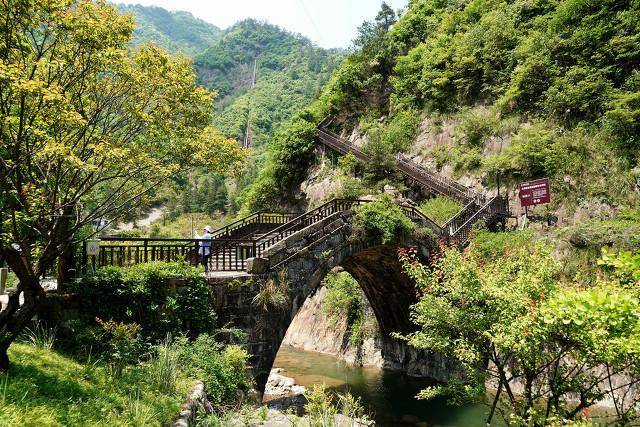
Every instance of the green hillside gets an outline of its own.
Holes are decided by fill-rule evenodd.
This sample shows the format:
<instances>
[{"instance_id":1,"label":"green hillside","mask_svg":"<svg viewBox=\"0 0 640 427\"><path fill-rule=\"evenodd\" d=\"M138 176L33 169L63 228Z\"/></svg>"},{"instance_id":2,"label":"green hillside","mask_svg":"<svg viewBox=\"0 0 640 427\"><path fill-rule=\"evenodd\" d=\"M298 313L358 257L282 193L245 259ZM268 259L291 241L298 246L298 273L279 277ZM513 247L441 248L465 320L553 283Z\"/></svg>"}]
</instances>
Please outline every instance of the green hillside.
<instances>
[{"instance_id":1,"label":"green hillside","mask_svg":"<svg viewBox=\"0 0 640 427\"><path fill-rule=\"evenodd\" d=\"M389 7L383 9L375 20L361 27L355 50L341 65L319 97L292 126L291 130L312 129L327 113L336 116L335 130L357 130L368 135L367 150L383 159L396 151L417 152L414 142L420 122L432 141L446 142L424 146L419 153L439 167L452 170L455 178L465 175L478 178L487 189L495 189L498 175L509 185L532 178L550 177L555 197L551 209L568 209L605 207L604 216L637 203L638 157L640 146L640 3L636 1L522 0L513 1L477 0L466 1L410 0L408 10L398 19ZM288 189L302 178L309 163L313 132L307 131L284 137L273 148L269 167L265 168L246 201L253 208L263 205L258 195L270 191L288 199ZM279 182L288 182L288 187L279 187ZM364 184L376 186L376 180ZM371 170L377 165L364 165Z\"/></svg>"},{"instance_id":2,"label":"green hillside","mask_svg":"<svg viewBox=\"0 0 640 427\"><path fill-rule=\"evenodd\" d=\"M277 128L306 106L317 96L345 55L343 51L318 48L309 40L301 36L292 34L276 26L250 19L240 22L224 31L195 17L187 12L171 12L161 8L130 5L118 7L123 12L133 14L137 25L132 42L134 46L147 42L153 42L174 53L180 51L192 56L199 84L217 92L213 125L224 135L242 141L250 117L250 134L253 153L244 173L238 175L232 192L225 185L225 177L202 170L177 180L171 188L166 189L149 203L165 205L171 219L182 213L199 212L209 214L235 211L237 192L253 181L260 161L259 156L272 141ZM251 91L254 63L256 67L256 85Z\"/></svg>"},{"instance_id":3,"label":"green hillside","mask_svg":"<svg viewBox=\"0 0 640 427\"><path fill-rule=\"evenodd\" d=\"M218 115L213 123L226 134L239 139L243 137L248 114L251 110L251 126L253 145L259 146L270 141L277 126L309 103L319 92L343 56L340 52L315 47L308 39L291 34L273 25L253 20L245 20L228 29L218 41L193 59L200 83L219 92ZM250 91L253 74L254 62L256 66L256 87Z\"/></svg>"},{"instance_id":4,"label":"green hillside","mask_svg":"<svg viewBox=\"0 0 640 427\"><path fill-rule=\"evenodd\" d=\"M213 25L195 17L191 13L182 11L168 11L160 7L135 5L119 5L118 7L121 12L133 14L137 25L133 35L132 44L136 46L144 42L152 41L172 53L182 52L188 55L192 56L200 52L221 36L222 30Z\"/></svg>"}]
</instances>

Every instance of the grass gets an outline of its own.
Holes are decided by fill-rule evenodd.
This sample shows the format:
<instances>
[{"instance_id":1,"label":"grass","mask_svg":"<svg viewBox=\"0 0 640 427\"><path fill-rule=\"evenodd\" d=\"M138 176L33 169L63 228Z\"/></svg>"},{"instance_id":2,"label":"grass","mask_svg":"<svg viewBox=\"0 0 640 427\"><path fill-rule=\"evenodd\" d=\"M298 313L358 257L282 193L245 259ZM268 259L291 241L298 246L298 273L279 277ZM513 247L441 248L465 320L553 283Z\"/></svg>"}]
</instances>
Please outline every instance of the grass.
<instances>
[{"instance_id":1,"label":"grass","mask_svg":"<svg viewBox=\"0 0 640 427\"><path fill-rule=\"evenodd\" d=\"M179 351L173 343L169 335L163 342L156 347L156 353L150 364L150 368L149 377L151 382L155 385L156 389L164 393L171 393L175 392L177 383L180 376L180 368Z\"/></svg>"},{"instance_id":2,"label":"grass","mask_svg":"<svg viewBox=\"0 0 640 427\"><path fill-rule=\"evenodd\" d=\"M25 330L26 340L29 343L34 347L46 350L51 350L55 342L57 333L57 328L47 328L41 321L35 321L33 326Z\"/></svg>"},{"instance_id":3,"label":"grass","mask_svg":"<svg viewBox=\"0 0 640 427\"><path fill-rule=\"evenodd\" d=\"M181 403L194 381L182 376L178 379L175 391L171 393L162 393L149 382L149 367L136 367L126 370L121 378L115 379L109 375L107 369L99 364L83 364L50 350L39 348L26 344L13 344L8 352L12 363L8 374L0 374L0 426L36 426L40 427L55 426L156 426L168 424L179 411Z\"/></svg>"},{"instance_id":4,"label":"grass","mask_svg":"<svg viewBox=\"0 0 640 427\"><path fill-rule=\"evenodd\" d=\"M443 196L437 196L424 201L419 205L419 209L428 217L439 225L443 225L457 213L462 209L462 205L456 201Z\"/></svg>"},{"instance_id":5,"label":"grass","mask_svg":"<svg viewBox=\"0 0 640 427\"><path fill-rule=\"evenodd\" d=\"M276 310L281 310L285 309L289 301L289 294L288 296L289 284L286 278L286 271L283 270L278 273L278 277L270 279L260 286L260 291L252 299L253 304L265 311Z\"/></svg>"}]
</instances>

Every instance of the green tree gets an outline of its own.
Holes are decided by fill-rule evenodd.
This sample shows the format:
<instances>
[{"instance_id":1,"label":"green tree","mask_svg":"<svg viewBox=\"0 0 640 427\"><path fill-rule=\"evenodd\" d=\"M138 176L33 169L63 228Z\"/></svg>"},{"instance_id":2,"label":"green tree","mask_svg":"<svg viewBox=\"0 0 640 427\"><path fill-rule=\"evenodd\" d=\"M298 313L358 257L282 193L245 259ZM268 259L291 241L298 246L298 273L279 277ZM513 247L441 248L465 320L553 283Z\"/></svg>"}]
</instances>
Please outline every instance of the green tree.
<instances>
[{"instance_id":1,"label":"green tree","mask_svg":"<svg viewBox=\"0 0 640 427\"><path fill-rule=\"evenodd\" d=\"M583 411L605 397L614 399L620 422L628 423L634 416L635 399L620 398L638 381L640 331L638 314L640 306L637 290L630 292L615 282L601 282L592 288L585 289L580 283L560 283L558 264L551 258L551 247L522 236L508 239L496 239L481 231L474 239L468 252L461 253L456 249L447 249L432 270L418 263L410 252L403 255L405 270L416 282L422 294L420 300L411 310L420 330L406 337L410 344L422 349L448 354L458 362L462 375L439 386L430 387L422 391L419 397L428 399L438 395L447 395L455 401L476 400L484 403L487 383L496 388L487 423L498 411L509 425L543 426L555 420L579 420ZM622 373L630 375L624 380L614 383L612 377ZM491 243L490 252L483 240ZM576 395L577 400L567 404Z\"/></svg>"},{"instance_id":2,"label":"green tree","mask_svg":"<svg viewBox=\"0 0 640 427\"><path fill-rule=\"evenodd\" d=\"M7 349L32 317L45 297L39 279L54 266L57 258L75 245L80 229L102 219L115 220L136 206L137 201L186 167L192 165L206 165L223 170L243 157L234 141L221 137L210 127L212 94L196 86L191 63L182 57L173 58L156 47L143 47L134 51L127 50L133 26L131 17L117 14L114 6L85 0L9 0L0 3L0 31L3 35L0 45L0 134L3 142L0 148L0 254L19 279L18 288L0 314L0 370L8 369Z\"/></svg>"}]
</instances>

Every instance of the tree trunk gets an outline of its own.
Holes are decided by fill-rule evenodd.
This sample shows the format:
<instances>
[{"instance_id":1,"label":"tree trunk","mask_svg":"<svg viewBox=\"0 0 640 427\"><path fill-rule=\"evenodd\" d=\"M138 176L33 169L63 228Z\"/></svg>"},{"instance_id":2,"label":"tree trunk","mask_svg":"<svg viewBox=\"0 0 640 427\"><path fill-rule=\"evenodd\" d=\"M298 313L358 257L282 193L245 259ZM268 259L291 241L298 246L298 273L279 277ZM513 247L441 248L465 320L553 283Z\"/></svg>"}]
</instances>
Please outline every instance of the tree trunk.
<instances>
[{"instance_id":1,"label":"tree trunk","mask_svg":"<svg viewBox=\"0 0 640 427\"><path fill-rule=\"evenodd\" d=\"M72 278L71 270L74 268L74 254L73 247L70 245L63 250L62 254L58 257L57 280L57 293L65 293L65 286Z\"/></svg>"},{"instance_id":2,"label":"tree trunk","mask_svg":"<svg viewBox=\"0 0 640 427\"><path fill-rule=\"evenodd\" d=\"M503 383L502 379L500 379L499 382L498 388L491 407L490 412L487 418L486 423L487 426L490 426L493 417L497 406L499 402L501 393L502 393Z\"/></svg>"},{"instance_id":3,"label":"tree trunk","mask_svg":"<svg viewBox=\"0 0 640 427\"><path fill-rule=\"evenodd\" d=\"M73 233L70 229L71 227L71 220L73 209L68 207L63 210L63 214L59 221L59 241L62 242L60 255L58 257L57 280L57 289L58 293L64 293L66 284L72 279L71 271L74 267L74 247L69 241Z\"/></svg>"},{"instance_id":4,"label":"tree trunk","mask_svg":"<svg viewBox=\"0 0 640 427\"><path fill-rule=\"evenodd\" d=\"M11 294L7 307L0 314L0 371L6 371L9 367L9 360L7 352L9 347L26 327L37 312L38 307L45 296L37 277L30 277L29 279L20 281L17 291ZM20 305L20 294L24 294L24 303Z\"/></svg>"}]
</instances>

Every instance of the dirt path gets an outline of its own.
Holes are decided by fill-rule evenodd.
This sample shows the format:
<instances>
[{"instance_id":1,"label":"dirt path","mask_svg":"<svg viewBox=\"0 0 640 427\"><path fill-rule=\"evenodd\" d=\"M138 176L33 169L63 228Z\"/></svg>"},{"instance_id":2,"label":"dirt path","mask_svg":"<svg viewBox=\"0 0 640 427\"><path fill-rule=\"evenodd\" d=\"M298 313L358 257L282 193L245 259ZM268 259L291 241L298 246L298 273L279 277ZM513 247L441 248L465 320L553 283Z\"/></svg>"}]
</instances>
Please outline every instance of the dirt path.
<instances>
[{"instance_id":1,"label":"dirt path","mask_svg":"<svg viewBox=\"0 0 640 427\"><path fill-rule=\"evenodd\" d=\"M157 208L154 208L150 211L143 217L135 221L135 226L139 228L142 227L148 227L154 222L158 220L163 216L164 210L161 206ZM117 230L126 231L132 231L134 228L134 222L132 222L121 224L117 227Z\"/></svg>"}]
</instances>

